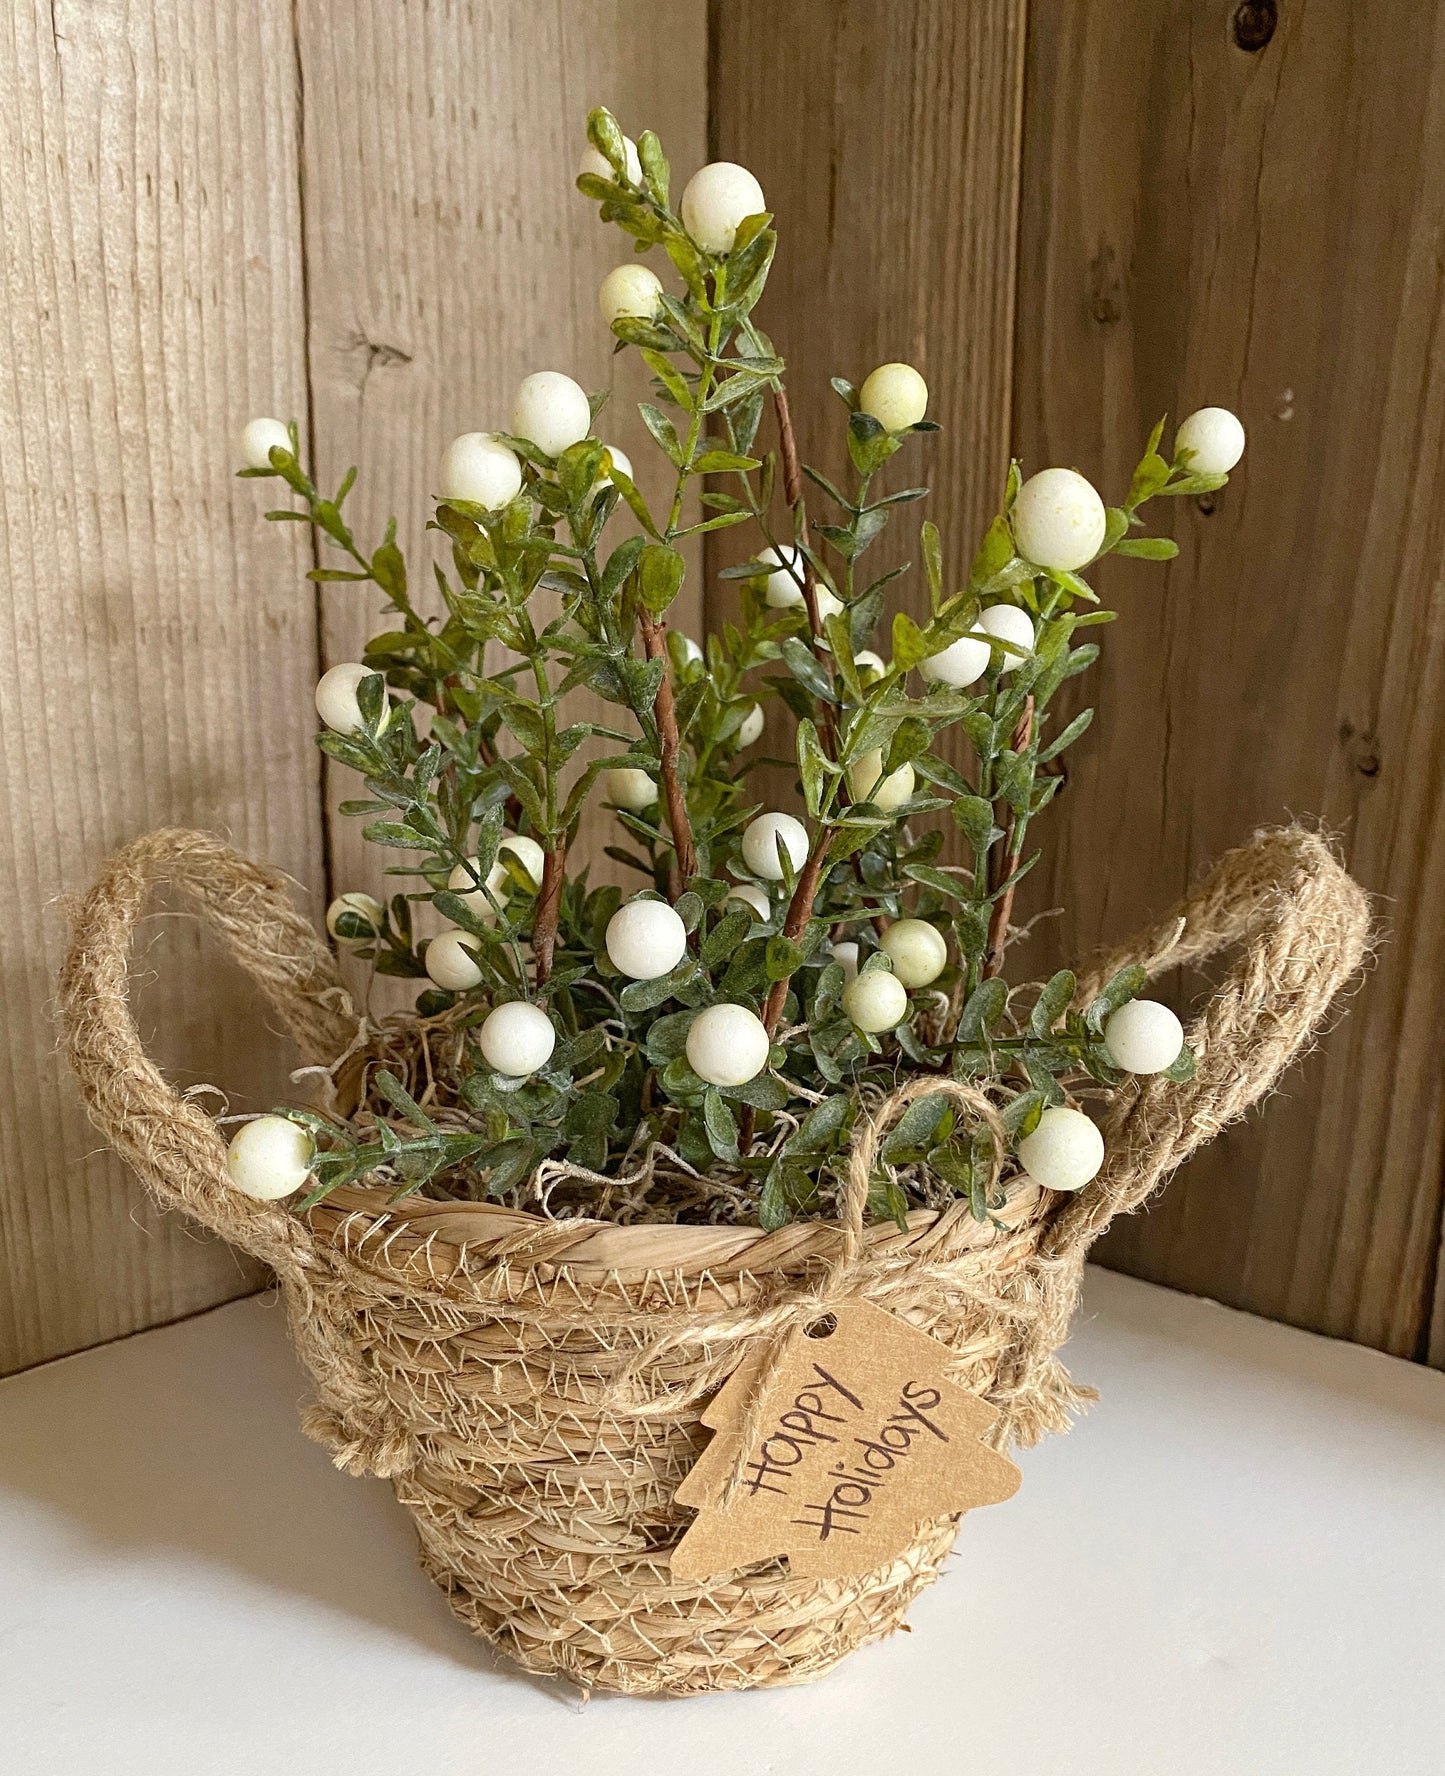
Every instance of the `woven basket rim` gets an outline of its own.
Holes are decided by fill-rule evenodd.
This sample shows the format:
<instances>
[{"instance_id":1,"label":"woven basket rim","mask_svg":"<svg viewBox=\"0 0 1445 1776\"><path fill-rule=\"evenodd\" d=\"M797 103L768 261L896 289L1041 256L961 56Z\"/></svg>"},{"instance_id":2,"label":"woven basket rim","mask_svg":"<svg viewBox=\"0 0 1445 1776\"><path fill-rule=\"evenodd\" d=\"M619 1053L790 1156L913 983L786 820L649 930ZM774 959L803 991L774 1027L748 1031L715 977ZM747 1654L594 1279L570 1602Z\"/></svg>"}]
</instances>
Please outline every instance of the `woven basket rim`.
<instances>
[{"instance_id":1,"label":"woven basket rim","mask_svg":"<svg viewBox=\"0 0 1445 1776\"><path fill-rule=\"evenodd\" d=\"M392 1271L406 1271L425 1254L445 1262L447 1269L507 1261L538 1266L594 1282L605 1275L628 1281L652 1274L703 1275L716 1279L794 1271L834 1255L845 1235L841 1223L832 1219L795 1221L770 1232L757 1227L652 1223L625 1225L584 1217L551 1218L490 1203L411 1198L396 1203L385 1189L355 1186L336 1190L306 1213L307 1225L333 1250L355 1258L368 1252ZM982 1250L1046 1217L1057 1197L1022 1178L1015 1181L993 1222L977 1222L964 1200L944 1208L910 1210L905 1229L892 1222L871 1223L864 1231L864 1243L871 1255Z\"/></svg>"}]
</instances>

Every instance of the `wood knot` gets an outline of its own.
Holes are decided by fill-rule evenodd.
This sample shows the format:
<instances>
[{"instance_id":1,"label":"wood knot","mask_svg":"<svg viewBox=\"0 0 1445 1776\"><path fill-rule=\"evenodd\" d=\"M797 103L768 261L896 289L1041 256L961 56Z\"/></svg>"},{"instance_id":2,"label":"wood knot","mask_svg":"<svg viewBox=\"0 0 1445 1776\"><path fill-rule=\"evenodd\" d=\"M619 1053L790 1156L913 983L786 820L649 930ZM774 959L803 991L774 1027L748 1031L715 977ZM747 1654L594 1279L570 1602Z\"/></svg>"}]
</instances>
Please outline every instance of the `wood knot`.
<instances>
[{"instance_id":1,"label":"wood knot","mask_svg":"<svg viewBox=\"0 0 1445 1776\"><path fill-rule=\"evenodd\" d=\"M1348 719L1341 721L1338 732L1341 743L1351 768L1360 775L1368 779L1373 779L1379 775L1382 763L1376 733L1371 729L1357 730Z\"/></svg>"},{"instance_id":2,"label":"wood knot","mask_svg":"<svg viewBox=\"0 0 1445 1776\"><path fill-rule=\"evenodd\" d=\"M1237 8L1233 16L1232 29L1234 40L1237 46L1248 53L1256 53L1265 48L1274 35L1278 21L1276 0L1245 0Z\"/></svg>"},{"instance_id":3,"label":"wood knot","mask_svg":"<svg viewBox=\"0 0 1445 1776\"><path fill-rule=\"evenodd\" d=\"M1104 326L1116 324L1123 316L1123 290L1117 267L1115 251L1111 244L1103 243L1096 251L1089 265L1089 313L1095 322Z\"/></svg>"}]
</instances>

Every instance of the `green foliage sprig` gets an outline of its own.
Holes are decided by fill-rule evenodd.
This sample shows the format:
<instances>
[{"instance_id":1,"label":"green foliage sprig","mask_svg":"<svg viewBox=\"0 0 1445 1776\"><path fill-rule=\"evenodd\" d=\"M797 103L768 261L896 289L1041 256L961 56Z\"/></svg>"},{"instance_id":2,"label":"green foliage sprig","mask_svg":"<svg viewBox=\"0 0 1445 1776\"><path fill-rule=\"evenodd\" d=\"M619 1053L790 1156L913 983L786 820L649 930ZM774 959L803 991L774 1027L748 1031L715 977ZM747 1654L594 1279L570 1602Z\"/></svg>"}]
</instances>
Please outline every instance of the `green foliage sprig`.
<instances>
[{"instance_id":1,"label":"green foliage sprig","mask_svg":"<svg viewBox=\"0 0 1445 1776\"><path fill-rule=\"evenodd\" d=\"M403 1192L437 1181L472 1194L514 1192L545 1159L608 1175L651 1148L744 1194L766 1227L820 1208L861 1106L907 1070L983 1085L1036 1178L1072 1187L1027 1141L1079 1086L1116 1087L1123 1075L1106 1031L1144 982L1127 969L1083 1008L1071 973L1016 991L1000 978L1015 887L1039 859L1031 831L1062 785L1056 762L1088 729L1090 709L1054 728L1053 700L1099 653L1083 632L1111 620L1083 573L1110 553L1167 561L1174 543L1140 533L1149 501L1221 487L1234 458L1198 414L1184 425L1168 461L1156 426L1122 502L1106 509L1082 477L1054 469L1030 482L1011 464L1000 508L966 574L949 564L936 525L919 527L924 614L889 607L904 567L868 576L865 558L898 512L927 495L924 485L877 491L891 458L930 431L916 371L886 365L859 388L835 379L851 474L845 487L798 460L781 358L755 318L778 242L767 210L727 213L740 170L703 169L673 210L667 159L650 131L632 148L608 112L592 112L580 189L642 254L660 248L681 283L675 294L629 270L611 323L618 350L638 353L652 384L640 416L672 474L666 503L649 505L624 459L594 434L601 405L561 378L524 383L510 429L456 444L440 492L431 521L448 558L434 573L439 615L417 611L392 523L376 550L360 547L342 515L354 471L327 497L301 468L295 430L253 421L245 473L282 478L299 503L268 518L311 521L332 556L311 578L376 586L395 622L319 688L327 756L361 776L366 794L343 804L408 884L346 941L381 973L427 981L416 1009L448 1037L455 1062L444 1100L425 1103L385 1067L374 1076L379 1110L361 1132L313 1116L312 1200L379 1170ZM901 1217L914 1191L958 1193L988 1217L989 1144L938 1097L914 1102L885 1142L874 1206ZM686 578L685 537L749 523L756 552L723 576L738 587L738 612L698 651L666 626ZM801 839L762 842L747 755L766 705L792 717ZM602 786L620 829L607 854L640 879L637 893L591 882L572 856L584 805ZM666 908L642 922L682 941L665 966L619 968L608 927L636 900ZM758 1065L709 1060L702 1013L740 1007ZM514 1063L496 1014L517 1002L536 1008L544 1059ZM894 941L903 921L925 924L947 944L931 974ZM584 687L618 712L613 720L572 719L572 693ZM452 935L424 944L412 916L429 901ZM949 763L939 742L954 728L967 737L970 767ZM1193 1058L1180 1048L1166 1071L1187 1078ZM946 862L950 822L964 861Z\"/></svg>"}]
</instances>

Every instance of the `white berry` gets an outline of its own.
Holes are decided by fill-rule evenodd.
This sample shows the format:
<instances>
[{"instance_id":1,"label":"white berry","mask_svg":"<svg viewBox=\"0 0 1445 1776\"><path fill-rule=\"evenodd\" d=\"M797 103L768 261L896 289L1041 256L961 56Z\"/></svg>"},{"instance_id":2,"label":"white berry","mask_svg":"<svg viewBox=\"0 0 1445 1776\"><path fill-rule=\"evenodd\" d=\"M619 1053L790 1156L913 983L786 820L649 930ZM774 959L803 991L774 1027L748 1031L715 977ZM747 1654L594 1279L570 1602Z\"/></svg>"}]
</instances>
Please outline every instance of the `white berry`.
<instances>
[{"instance_id":1,"label":"white berry","mask_svg":"<svg viewBox=\"0 0 1445 1776\"><path fill-rule=\"evenodd\" d=\"M612 164L603 153L589 142L584 150L578 165L578 175L593 174L602 178L615 181L617 174ZM623 136L625 176L627 182L635 186L640 183L642 172L639 152L633 138Z\"/></svg>"},{"instance_id":2,"label":"white berry","mask_svg":"<svg viewBox=\"0 0 1445 1776\"><path fill-rule=\"evenodd\" d=\"M734 1087L746 1084L760 1073L767 1064L771 1041L761 1019L747 1007L722 1002L700 1012L689 1028L686 1043L686 1059L697 1076L712 1085Z\"/></svg>"},{"instance_id":3,"label":"white berry","mask_svg":"<svg viewBox=\"0 0 1445 1776\"><path fill-rule=\"evenodd\" d=\"M736 734L736 745L740 748L745 748L755 744L762 734L765 721L764 712L761 704L754 702L744 715Z\"/></svg>"},{"instance_id":4,"label":"white berry","mask_svg":"<svg viewBox=\"0 0 1445 1776\"><path fill-rule=\"evenodd\" d=\"M1082 1111L1055 1105L1044 1110L1034 1131L1018 1143L1017 1156L1027 1175L1043 1188L1061 1192L1077 1191L1093 1179L1102 1167L1105 1152L1103 1138L1097 1127Z\"/></svg>"},{"instance_id":5,"label":"white berry","mask_svg":"<svg viewBox=\"0 0 1445 1776\"><path fill-rule=\"evenodd\" d=\"M501 862L495 860L485 878L485 890L477 885L480 872L478 858L472 857L463 864L455 866L448 876L448 888L459 896L470 913L476 918L490 921L496 917L495 903L505 903L510 893L510 877Z\"/></svg>"},{"instance_id":6,"label":"white berry","mask_svg":"<svg viewBox=\"0 0 1445 1776\"><path fill-rule=\"evenodd\" d=\"M599 306L604 319L610 325L623 318L651 320L657 312L663 287L659 278L649 267L634 261L618 265L605 277L599 289Z\"/></svg>"},{"instance_id":7,"label":"white berry","mask_svg":"<svg viewBox=\"0 0 1445 1776\"><path fill-rule=\"evenodd\" d=\"M1107 521L1104 503L1091 483L1076 471L1051 467L1032 476L1020 488L1011 514L1014 537L1020 556L1039 567L1065 571L1074 571L1092 560L1105 540Z\"/></svg>"},{"instance_id":8,"label":"white berry","mask_svg":"<svg viewBox=\"0 0 1445 1776\"><path fill-rule=\"evenodd\" d=\"M727 895L725 904L736 902L748 908L759 922L766 921L771 915L771 902L765 890L753 883L743 883L733 887Z\"/></svg>"},{"instance_id":9,"label":"white berry","mask_svg":"<svg viewBox=\"0 0 1445 1776\"><path fill-rule=\"evenodd\" d=\"M881 947L892 963L895 977L909 990L926 987L939 977L947 963L947 942L935 926L919 919L902 919L889 926L881 940Z\"/></svg>"},{"instance_id":10,"label":"white berry","mask_svg":"<svg viewBox=\"0 0 1445 1776\"><path fill-rule=\"evenodd\" d=\"M656 804L659 798L658 785L648 773L638 768L618 767L609 769L604 773L607 798L615 805L635 813L639 813Z\"/></svg>"},{"instance_id":11,"label":"white berry","mask_svg":"<svg viewBox=\"0 0 1445 1776\"><path fill-rule=\"evenodd\" d=\"M331 936L341 942L365 944L373 940L381 931L384 921L384 910L378 901L369 894L354 891L343 894L332 901L326 913L326 925Z\"/></svg>"},{"instance_id":12,"label":"white berry","mask_svg":"<svg viewBox=\"0 0 1445 1776\"><path fill-rule=\"evenodd\" d=\"M347 662L331 667L316 685L315 700L316 711L326 726L337 733L348 735L364 731L365 725L357 695L357 689L362 681L374 673L374 668L359 663ZM384 700L377 733L384 731L389 724L391 713L390 704Z\"/></svg>"},{"instance_id":13,"label":"white berry","mask_svg":"<svg viewBox=\"0 0 1445 1776\"><path fill-rule=\"evenodd\" d=\"M548 1016L540 1007L525 1001L513 1001L493 1008L478 1031L478 1042L484 1058L494 1071L514 1079L527 1077L545 1066L555 1049L556 1032Z\"/></svg>"},{"instance_id":14,"label":"white berry","mask_svg":"<svg viewBox=\"0 0 1445 1776\"><path fill-rule=\"evenodd\" d=\"M966 634L941 651L926 658L919 664L919 671L926 681L954 688L964 688L974 683L988 667L991 657L989 644Z\"/></svg>"},{"instance_id":15,"label":"white berry","mask_svg":"<svg viewBox=\"0 0 1445 1776\"><path fill-rule=\"evenodd\" d=\"M1206 407L1192 413L1179 425L1175 437L1175 453L1187 450L1194 452L1187 471L1193 474L1227 474L1238 464L1245 450L1246 436L1240 420L1229 410L1217 407Z\"/></svg>"},{"instance_id":16,"label":"white berry","mask_svg":"<svg viewBox=\"0 0 1445 1776\"><path fill-rule=\"evenodd\" d=\"M915 425L925 417L929 392L924 378L912 366L902 363L889 363L878 367L865 379L859 394L859 410L877 419L886 431L897 432Z\"/></svg>"},{"instance_id":17,"label":"white berry","mask_svg":"<svg viewBox=\"0 0 1445 1776\"><path fill-rule=\"evenodd\" d=\"M636 980L650 980L670 973L681 961L686 951L687 933L682 920L673 907L662 901L638 898L622 906L611 916L606 929L605 942L608 956L620 972Z\"/></svg>"},{"instance_id":18,"label":"white berry","mask_svg":"<svg viewBox=\"0 0 1445 1776\"><path fill-rule=\"evenodd\" d=\"M905 762L890 774L883 776L883 756L881 748L876 748L861 756L849 769L849 784L855 802L872 802L882 813L892 813L912 797L915 785L915 772L911 763Z\"/></svg>"},{"instance_id":19,"label":"white berry","mask_svg":"<svg viewBox=\"0 0 1445 1776\"><path fill-rule=\"evenodd\" d=\"M591 428L591 412L586 392L571 377L556 371L540 371L527 376L518 387L512 408L510 428L512 435L528 440L547 456L556 457L589 435Z\"/></svg>"},{"instance_id":20,"label":"white berry","mask_svg":"<svg viewBox=\"0 0 1445 1776\"><path fill-rule=\"evenodd\" d=\"M277 447L290 455L294 449L289 430L286 425L274 418L258 417L251 420L244 428L240 437L240 455L244 466L255 469L267 469L271 468L270 451Z\"/></svg>"},{"instance_id":21,"label":"white berry","mask_svg":"<svg viewBox=\"0 0 1445 1776\"><path fill-rule=\"evenodd\" d=\"M427 944L423 960L427 974L436 986L451 992L466 992L480 983L482 974L475 959L478 947L476 940L461 931L453 929L442 932Z\"/></svg>"},{"instance_id":22,"label":"white berry","mask_svg":"<svg viewBox=\"0 0 1445 1776\"><path fill-rule=\"evenodd\" d=\"M307 1130L283 1115L262 1115L242 1125L231 1139L226 1156L226 1170L230 1183L248 1197L262 1201L275 1201L293 1194L308 1181L314 1157L314 1144Z\"/></svg>"},{"instance_id":23,"label":"white berry","mask_svg":"<svg viewBox=\"0 0 1445 1776\"><path fill-rule=\"evenodd\" d=\"M544 870L545 854L541 845L530 836L509 834L502 838L499 845L499 860L501 853L508 853L518 862L529 879L534 890L540 887ZM503 871L504 888L509 879Z\"/></svg>"},{"instance_id":24,"label":"white berry","mask_svg":"<svg viewBox=\"0 0 1445 1776\"><path fill-rule=\"evenodd\" d=\"M520 459L508 446L487 433L470 432L458 436L447 448L438 471L438 494L442 500L460 500L475 504L487 511L499 510L509 504L521 489L523 477Z\"/></svg>"},{"instance_id":25,"label":"white berry","mask_svg":"<svg viewBox=\"0 0 1445 1776\"><path fill-rule=\"evenodd\" d=\"M605 447L610 463L604 466L604 477L614 470L630 481L634 481L635 477L631 460L621 448L614 445L609 445Z\"/></svg>"},{"instance_id":26,"label":"white berry","mask_svg":"<svg viewBox=\"0 0 1445 1776\"><path fill-rule=\"evenodd\" d=\"M845 987L842 997L843 1009L852 1022L861 1030L875 1034L891 1030L904 1020L908 1011L907 992L902 981L894 974L882 968L873 968L861 973Z\"/></svg>"},{"instance_id":27,"label":"white berry","mask_svg":"<svg viewBox=\"0 0 1445 1776\"><path fill-rule=\"evenodd\" d=\"M732 162L720 161L704 166L689 181L682 195L680 213L683 225L694 242L707 253L726 254L732 250L737 229L747 217L761 213L766 209L764 194L756 178L745 168Z\"/></svg>"},{"instance_id":28,"label":"white berry","mask_svg":"<svg viewBox=\"0 0 1445 1776\"><path fill-rule=\"evenodd\" d=\"M873 650L863 649L854 656L855 667L862 682L867 683L871 678L884 676L887 670L886 662Z\"/></svg>"},{"instance_id":29,"label":"white berry","mask_svg":"<svg viewBox=\"0 0 1445 1776\"><path fill-rule=\"evenodd\" d=\"M701 663L704 659L703 648L693 638L683 635L678 635L683 654L684 664L690 666Z\"/></svg>"},{"instance_id":30,"label":"white berry","mask_svg":"<svg viewBox=\"0 0 1445 1776\"><path fill-rule=\"evenodd\" d=\"M770 569L765 584L765 599L770 608L789 608L803 603L802 587L803 559L800 551L795 545L785 543L775 546L769 545L760 552L758 560Z\"/></svg>"},{"instance_id":31,"label":"white berry","mask_svg":"<svg viewBox=\"0 0 1445 1776\"><path fill-rule=\"evenodd\" d=\"M782 845L795 871L802 868L809 854L809 837L803 823L787 813L765 813L754 818L744 830L741 847L744 863L753 875L767 881L777 881L783 879L783 870L778 853L778 841Z\"/></svg>"},{"instance_id":32,"label":"white berry","mask_svg":"<svg viewBox=\"0 0 1445 1776\"><path fill-rule=\"evenodd\" d=\"M771 545L761 552L758 560L773 567L765 583L765 601L771 609L790 609L804 607L806 602L801 580L804 569L802 553L794 545L782 544L775 549ZM844 609L842 602L824 586L815 583L814 592L820 622Z\"/></svg>"},{"instance_id":33,"label":"white berry","mask_svg":"<svg viewBox=\"0 0 1445 1776\"><path fill-rule=\"evenodd\" d=\"M1007 604L998 604L988 608L981 613L977 626L979 631L1008 642L1024 650L1024 654L1000 651L1000 672L1011 672L1024 662L1025 655L1032 652L1035 640L1035 626L1029 614L1018 606Z\"/></svg>"},{"instance_id":34,"label":"white berry","mask_svg":"<svg viewBox=\"0 0 1445 1776\"><path fill-rule=\"evenodd\" d=\"M860 953L860 944L853 940L841 940L829 944L829 952L831 960L841 966L844 972L845 985L855 980L858 974Z\"/></svg>"},{"instance_id":35,"label":"white berry","mask_svg":"<svg viewBox=\"0 0 1445 1776\"><path fill-rule=\"evenodd\" d=\"M1165 1071L1177 1060L1184 1047L1184 1031L1179 1018L1167 1005L1137 998L1125 1004L1111 1014L1104 1026L1103 1039L1110 1058L1119 1069L1132 1074L1151 1075Z\"/></svg>"}]
</instances>

